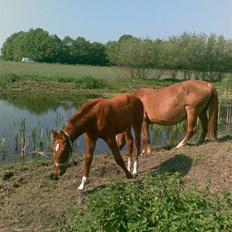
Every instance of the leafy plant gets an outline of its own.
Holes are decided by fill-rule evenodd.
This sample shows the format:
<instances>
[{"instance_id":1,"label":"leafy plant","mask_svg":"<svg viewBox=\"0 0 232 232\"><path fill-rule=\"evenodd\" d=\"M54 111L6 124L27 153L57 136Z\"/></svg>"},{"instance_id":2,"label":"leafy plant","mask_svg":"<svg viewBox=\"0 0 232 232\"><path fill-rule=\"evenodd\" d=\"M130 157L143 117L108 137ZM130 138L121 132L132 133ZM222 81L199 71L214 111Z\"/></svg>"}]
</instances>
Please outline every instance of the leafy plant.
<instances>
[{"instance_id":1,"label":"leafy plant","mask_svg":"<svg viewBox=\"0 0 232 232\"><path fill-rule=\"evenodd\" d=\"M106 87L107 86L106 81L88 76L88 77L79 78L75 80L76 84L79 88L88 89L102 89Z\"/></svg>"},{"instance_id":2,"label":"leafy plant","mask_svg":"<svg viewBox=\"0 0 232 232\"><path fill-rule=\"evenodd\" d=\"M127 231L160 231L164 232L173 231L232 231L232 210L231 212L232 203L231 196L227 194L220 196L211 196L207 193L199 193L191 191L183 191L183 178L179 174L169 175L168 174L155 176L149 175L142 181L136 181L132 180L121 183L113 183L88 195L86 201L86 209L83 214L79 213L74 213L72 222L69 226L69 231L116 231L120 232Z\"/></svg>"}]
</instances>

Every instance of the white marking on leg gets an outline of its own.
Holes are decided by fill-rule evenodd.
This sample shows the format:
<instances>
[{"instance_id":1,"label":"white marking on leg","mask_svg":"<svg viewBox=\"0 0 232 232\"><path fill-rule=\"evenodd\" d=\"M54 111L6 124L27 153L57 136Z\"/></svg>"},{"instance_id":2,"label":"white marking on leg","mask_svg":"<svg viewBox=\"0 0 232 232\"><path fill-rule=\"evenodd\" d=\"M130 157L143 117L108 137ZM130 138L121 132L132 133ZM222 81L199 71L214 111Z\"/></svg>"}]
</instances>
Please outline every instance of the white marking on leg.
<instances>
[{"instance_id":1,"label":"white marking on leg","mask_svg":"<svg viewBox=\"0 0 232 232\"><path fill-rule=\"evenodd\" d=\"M144 156L146 154L145 149L146 148L143 148L140 154L140 156Z\"/></svg>"},{"instance_id":2,"label":"white marking on leg","mask_svg":"<svg viewBox=\"0 0 232 232\"><path fill-rule=\"evenodd\" d=\"M137 175L138 173L138 161L134 161L134 167L132 175L133 173L133 175Z\"/></svg>"},{"instance_id":3,"label":"white marking on leg","mask_svg":"<svg viewBox=\"0 0 232 232\"><path fill-rule=\"evenodd\" d=\"M184 146L184 144L182 140L176 147L177 148L182 148L180 147Z\"/></svg>"},{"instance_id":4,"label":"white marking on leg","mask_svg":"<svg viewBox=\"0 0 232 232\"><path fill-rule=\"evenodd\" d=\"M151 152L151 146L152 145L148 144L147 149L147 154L150 154Z\"/></svg>"},{"instance_id":5,"label":"white marking on leg","mask_svg":"<svg viewBox=\"0 0 232 232\"><path fill-rule=\"evenodd\" d=\"M88 180L88 178L84 176L82 178L82 182L78 188L78 190L82 190L80 191L84 190L86 184Z\"/></svg>"},{"instance_id":6,"label":"white marking on leg","mask_svg":"<svg viewBox=\"0 0 232 232\"><path fill-rule=\"evenodd\" d=\"M127 159L128 163L128 164L127 168L129 172L131 172L132 158L130 157L128 157L128 161Z\"/></svg>"}]
</instances>

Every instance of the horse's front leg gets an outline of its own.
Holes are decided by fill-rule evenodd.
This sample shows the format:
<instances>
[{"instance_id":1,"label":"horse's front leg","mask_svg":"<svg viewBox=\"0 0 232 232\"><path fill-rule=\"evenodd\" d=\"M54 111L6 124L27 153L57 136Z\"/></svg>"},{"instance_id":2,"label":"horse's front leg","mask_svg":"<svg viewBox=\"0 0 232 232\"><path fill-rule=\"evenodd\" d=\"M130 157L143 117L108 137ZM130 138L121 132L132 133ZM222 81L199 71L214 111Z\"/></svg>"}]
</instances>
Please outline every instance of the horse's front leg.
<instances>
[{"instance_id":1,"label":"horse's front leg","mask_svg":"<svg viewBox=\"0 0 232 232\"><path fill-rule=\"evenodd\" d=\"M186 106L187 118L187 130L186 134L183 139L176 147L177 148L179 148L185 145L196 132L196 129L195 125L196 127L197 117L197 109L193 107Z\"/></svg>"},{"instance_id":2,"label":"horse's front leg","mask_svg":"<svg viewBox=\"0 0 232 232\"><path fill-rule=\"evenodd\" d=\"M91 137L89 134L85 133L84 138L85 136L86 150L86 154L84 168L84 173L82 179L82 181L79 187L78 186L78 190L84 190L85 187L88 181L88 177L90 170L91 165L93 158L94 151L96 143L96 139Z\"/></svg>"},{"instance_id":3,"label":"horse's front leg","mask_svg":"<svg viewBox=\"0 0 232 232\"><path fill-rule=\"evenodd\" d=\"M133 177L131 173L130 173L126 167L123 159L120 153L119 148L115 139L115 136L109 136L105 138L105 140L112 152L114 157L114 159L119 166L123 169L127 177L127 178L131 178Z\"/></svg>"},{"instance_id":4,"label":"horse's front leg","mask_svg":"<svg viewBox=\"0 0 232 232\"><path fill-rule=\"evenodd\" d=\"M140 135L141 133L141 126L137 125L134 126L135 140L135 145L134 160L134 168L132 173L135 177L138 173L138 159L140 151L141 139Z\"/></svg>"}]
</instances>

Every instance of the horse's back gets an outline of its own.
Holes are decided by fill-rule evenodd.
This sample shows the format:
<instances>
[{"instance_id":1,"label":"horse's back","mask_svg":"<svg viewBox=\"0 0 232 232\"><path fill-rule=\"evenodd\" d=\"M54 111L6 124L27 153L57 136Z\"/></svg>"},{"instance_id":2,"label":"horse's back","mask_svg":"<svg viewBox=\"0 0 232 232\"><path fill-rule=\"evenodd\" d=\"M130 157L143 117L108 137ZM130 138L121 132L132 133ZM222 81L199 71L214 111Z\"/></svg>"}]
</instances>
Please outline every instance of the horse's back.
<instances>
[{"instance_id":1,"label":"horse's back","mask_svg":"<svg viewBox=\"0 0 232 232\"><path fill-rule=\"evenodd\" d=\"M162 88L158 89L148 88L144 88L137 91L136 94L139 98L145 101L151 101L154 103L161 104L169 102L177 102L181 104L185 105L200 101L204 101L204 100L212 95L212 93L216 91L215 87L212 84L205 81L193 80L187 80L189 81L184 81L180 83L175 84Z\"/></svg>"},{"instance_id":2,"label":"horse's back","mask_svg":"<svg viewBox=\"0 0 232 232\"><path fill-rule=\"evenodd\" d=\"M104 99L101 101L99 101L95 108L97 108L97 114L96 116L98 120L99 125L101 124L102 127L107 127L106 124L111 126L115 131L117 133L119 133L131 127L131 126L134 122L141 123L142 123L143 115L143 104L141 100L133 94L123 94L118 96L117 96L110 99Z\"/></svg>"},{"instance_id":3,"label":"horse's back","mask_svg":"<svg viewBox=\"0 0 232 232\"><path fill-rule=\"evenodd\" d=\"M159 89L145 88L139 90L135 93L142 101L144 105L145 111L147 115L151 122L157 123L165 125L171 125L181 121L186 117L186 106L194 107L198 107L200 112L209 101L215 89L213 85L209 83L204 81L194 80L188 80Z\"/></svg>"}]
</instances>

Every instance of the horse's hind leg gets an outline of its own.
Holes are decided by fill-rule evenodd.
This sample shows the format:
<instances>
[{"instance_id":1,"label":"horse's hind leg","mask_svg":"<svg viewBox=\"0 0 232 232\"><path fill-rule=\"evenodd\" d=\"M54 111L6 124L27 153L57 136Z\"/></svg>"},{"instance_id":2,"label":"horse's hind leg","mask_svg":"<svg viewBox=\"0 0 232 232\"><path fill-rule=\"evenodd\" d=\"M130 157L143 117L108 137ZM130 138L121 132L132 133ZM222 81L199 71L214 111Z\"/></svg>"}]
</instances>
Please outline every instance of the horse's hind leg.
<instances>
[{"instance_id":1,"label":"horse's hind leg","mask_svg":"<svg viewBox=\"0 0 232 232\"><path fill-rule=\"evenodd\" d=\"M203 143L205 139L206 135L208 131L208 122L207 111L205 110L201 112L199 116L202 126L202 131L201 135L197 144L198 144L198 145Z\"/></svg>"},{"instance_id":2,"label":"horse's hind leg","mask_svg":"<svg viewBox=\"0 0 232 232\"><path fill-rule=\"evenodd\" d=\"M127 145L128 150L127 157L127 168L130 173L131 171L132 160L133 144L133 137L132 137L130 129L129 130L125 132L125 137Z\"/></svg>"},{"instance_id":3,"label":"horse's hind leg","mask_svg":"<svg viewBox=\"0 0 232 232\"><path fill-rule=\"evenodd\" d=\"M111 136L105 139L105 140L110 148L113 154L114 158L116 162L124 171L127 177L127 178L131 178L133 177L131 173L130 173L126 167L123 159L120 153L119 148L115 139L115 136Z\"/></svg>"},{"instance_id":4,"label":"horse's hind leg","mask_svg":"<svg viewBox=\"0 0 232 232\"><path fill-rule=\"evenodd\" d=\"M84 190L85 186L88 181L88 177L92 161L95 147L96 143L96 139L95 138L91 138L88 134L85 134L86 150L85 164L84 169L84 174L82 178L82 182L79 187L78 189L80 190Z\"/></svg>"},{"instance_id":5,"label":"horse's hind leg","mask_svg":"<svg viewBox=\"0 0 232 232\"><path fill-rule=\"evenodd\" d=\"M149 123L147 118L145 118L143 119L142 128L142 137L143 145L142 154L150 154L151 152L150 138L149 133Z\"/></svg>"},{"instance_id":6,"label":"horse's hind leg","mask_svg":"<svg viewBox=\"0 0 232 232\"><path fill-rule=\"evenodd\" d=\"M186 134L183 139L176 147L177 148L179 148L185 145L195 133L196 132L196 128L195 125L196 127L197 117L197 112L196 108L192 107L186 106L187 118L187 130Z\"/></svg>"},{"instance_id":7,"label":"horse's hind leg","mask_svg":"<svg viewBox=\"0 0 232 232\"><path fill-rule=\"evenodd\" d=\"M141 131L141 124L138 123L138 124L133 125L135 137L135 145L134 162L134 166L132 174L135 176L138 174L138 159L140 151L141 141L141 135L140 137Z\"/></svg>"}]
</instances>

